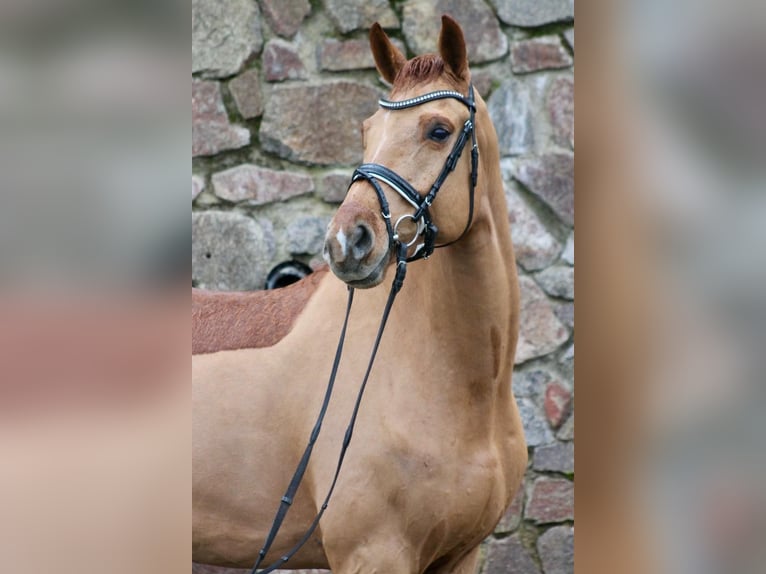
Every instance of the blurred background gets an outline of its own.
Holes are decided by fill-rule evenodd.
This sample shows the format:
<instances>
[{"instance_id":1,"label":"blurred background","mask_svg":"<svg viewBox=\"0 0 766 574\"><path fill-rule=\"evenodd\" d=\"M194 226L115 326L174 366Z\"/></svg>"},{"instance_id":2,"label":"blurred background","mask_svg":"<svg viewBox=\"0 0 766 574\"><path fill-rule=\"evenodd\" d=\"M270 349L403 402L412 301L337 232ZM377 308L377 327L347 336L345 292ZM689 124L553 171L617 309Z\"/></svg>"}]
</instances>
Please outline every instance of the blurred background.
<instances>
[{"instance_id":1,"label":"blurred background","mask_svg":"<svg viewBox=\"0 0 766 574\"><path fill-rule=\"evenodd\" d=\"M188 181L188 6L175 2L9 0L0 3L0 361L0 569L10 572L173 572L180 561L188 565L190 510L190 438L188 279L189 230L182 184Z\"/></svg>"},{"instance_id":2,"label":"blurred background","mask_svg":"<svg viewBox=\"0 0 766 574\"><path fill-rule=\"evenodd\" d=\"M615 9L612 38L615 42L613 79L623 84L621 114L628 131L632 182L628 185L635 196L647 273L646 288L636 296L649 296L651 309L646 327L640 434L643 447L639 460L641 501L648 520L656 525L649 534L658 570L686 573L766 572L766 490L766 451L762 446L766 428L760 414L766 395L763 352L766 347L766 102L766 6L748 1L721 2L675 0L671 2L625 2Z\"/></svg>"}]
</instances>

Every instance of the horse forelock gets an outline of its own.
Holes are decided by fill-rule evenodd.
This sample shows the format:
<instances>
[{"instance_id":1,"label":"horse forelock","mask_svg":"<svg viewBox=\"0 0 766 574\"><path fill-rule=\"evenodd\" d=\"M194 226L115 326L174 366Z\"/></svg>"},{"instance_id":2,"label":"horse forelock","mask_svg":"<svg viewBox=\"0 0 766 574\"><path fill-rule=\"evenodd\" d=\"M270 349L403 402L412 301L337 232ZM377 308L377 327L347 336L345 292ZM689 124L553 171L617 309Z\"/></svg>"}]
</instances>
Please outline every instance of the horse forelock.
<instances>
[{"instance_id":1,"label":"horse forelock","mask_svg":"<svg viewBox=\"0 0 766 574\"><path fill-rule=\"evenodd\" d=\"M393 84L392 95L406 91L420 85L434 82L440 79L444 80L456 91L465 92L467 85L453 74L446 66L441 56L434 54L424 54L407 61L398 72Z\"/></svg>"}]
</instances>

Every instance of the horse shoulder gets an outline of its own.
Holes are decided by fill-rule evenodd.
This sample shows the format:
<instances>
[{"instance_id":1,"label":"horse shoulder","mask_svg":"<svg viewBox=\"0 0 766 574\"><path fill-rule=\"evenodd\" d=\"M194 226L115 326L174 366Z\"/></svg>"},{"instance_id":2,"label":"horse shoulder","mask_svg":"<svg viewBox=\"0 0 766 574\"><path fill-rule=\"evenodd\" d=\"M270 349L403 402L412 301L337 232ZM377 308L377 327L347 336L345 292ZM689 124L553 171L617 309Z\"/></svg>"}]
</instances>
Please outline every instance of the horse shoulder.
<instances>
[{"instance_id":1,"label":"horse shoulder","mask_svg":"<svg viewBox=\"0 0 766 574\"><path fill-rule=\"evenodd\" d=\"M268 347L277 343L291 331L296 320L327 273L328 268L323 268L286 287L274 290L245 292L216 292L192 288L192 354L203 354L226 350Z\"/></svg>"}]
</instances>

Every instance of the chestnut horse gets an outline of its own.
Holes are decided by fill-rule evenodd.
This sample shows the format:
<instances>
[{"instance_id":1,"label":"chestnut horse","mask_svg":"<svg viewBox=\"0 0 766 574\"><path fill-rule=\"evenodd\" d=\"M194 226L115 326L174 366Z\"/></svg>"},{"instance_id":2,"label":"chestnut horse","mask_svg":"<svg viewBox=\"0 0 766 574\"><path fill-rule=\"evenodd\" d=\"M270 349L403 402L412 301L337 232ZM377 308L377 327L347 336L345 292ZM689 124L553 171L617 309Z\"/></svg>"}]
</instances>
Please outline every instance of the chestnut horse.
<instances>
[{"instance_id":1,"label":"chestnut horse","mask_svg":"<svg viewBox=\"0 0 766 574\"><path fill-rule=\"evenodd\" d=\"M481 541L493 531L520 484L528 460L523 430L510 386L518 328L518 285L495 132L482 97L476 94L474 128L479 151L477 187L471 192L471 139L428 210L430 220L438 227L437 246L455 242L408 266L406 281L392 309L335 492L317 530L285 568L329 568L335 573L475 573ZM391 223L414 210L389 184L377 184L386 197L380 200L370 179L355 179L328 229L324 253L331 270L313 274L300 283L276 291L235 294L193 293L193 561L226 566L251 567L264 541L276 509L305 446L321 404L344 317L348 284L357 288L334 394L304 479L265 563L278 559L299 540L318 511L331 483L344 435L397 265L388 225L381 215L381 201L389 203ZM390 167L424 197L439 175L474 105L453 96L395 109L384 106L363 123L365 163ZM398 102L440 90L459 95L472 94L463 33L457 23L444 16L438 53L406 60L376 23L369 36L378 71L393 87L390 97ZM404 217L397 231L408 238L416 232L411 217Z\"/></svg>"}]
</instances>

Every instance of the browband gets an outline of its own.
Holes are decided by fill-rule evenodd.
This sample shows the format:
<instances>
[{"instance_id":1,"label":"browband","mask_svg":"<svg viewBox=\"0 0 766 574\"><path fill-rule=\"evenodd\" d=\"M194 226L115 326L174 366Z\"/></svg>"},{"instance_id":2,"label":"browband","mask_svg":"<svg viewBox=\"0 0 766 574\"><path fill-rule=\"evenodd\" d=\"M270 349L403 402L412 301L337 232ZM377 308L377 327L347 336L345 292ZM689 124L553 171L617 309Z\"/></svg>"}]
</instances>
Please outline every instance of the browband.
<instances>
[{"instance_id":1,"label":"browband","mask_svg":"<svg viewBox=\"0 0 766 574\"><path fill-rule=\"evenodd\" d=\"M440 90L405 100L397 101L393 101L381 98L378 102L380 107L391 110L399 110L417 106L431 101L450 98L459 100L470 109L475 110L475 104L459 92L448 90Z\"/></svg>"}]
</instances>

